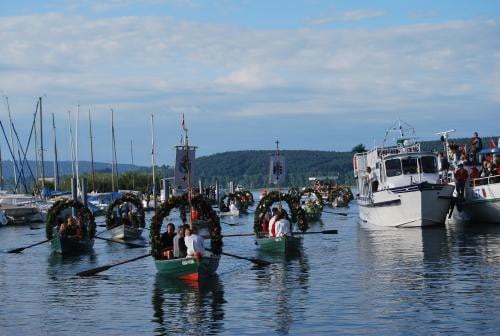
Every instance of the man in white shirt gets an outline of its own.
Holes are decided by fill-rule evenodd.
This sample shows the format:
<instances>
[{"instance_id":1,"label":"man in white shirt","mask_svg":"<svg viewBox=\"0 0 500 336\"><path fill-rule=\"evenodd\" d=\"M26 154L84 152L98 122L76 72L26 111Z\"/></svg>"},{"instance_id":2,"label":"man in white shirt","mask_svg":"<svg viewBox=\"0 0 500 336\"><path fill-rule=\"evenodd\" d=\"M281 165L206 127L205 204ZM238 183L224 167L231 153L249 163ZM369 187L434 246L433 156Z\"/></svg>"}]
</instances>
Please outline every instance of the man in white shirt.
<instances>
[{"instance_id":1,"label":"man in white shirt","mask_svg":"<svg viewBox=\"0 0 500 336\"><path fill-rule=\"evenodd\" d=\"M291 236L291 231L290 226L291 228L290 222L286 217L285 213L281 212L275 225L276 225L276 237L289 236Z\"/></svg>"},{"instance_id":2,"label":"man in white shirt","mask_svg":"<svg viewBox=\"0 0 500 336\"><path fill-rule=\"evenodd\" d=\"M190 257L200 257L203 255L204 249L204 239L193 232L193 231L190 227L186 227L184 231L184 236L185 234L184 240L187 250L187 256Z\"/></svg>"},{"instance_id":3,"label":"man in white shirt","mask_svg":"<svg viewBox=\"0 0 500 336\"><path fill-rule=\"evenodd\" d=\"M273 208L272 211L273 215L269 222L269 227L268 225L269 231L269 235L270 237L274 237L276 234L276 227L275 227L278 215L278 210L277 208Z\"/></svg>"}]
</instances>

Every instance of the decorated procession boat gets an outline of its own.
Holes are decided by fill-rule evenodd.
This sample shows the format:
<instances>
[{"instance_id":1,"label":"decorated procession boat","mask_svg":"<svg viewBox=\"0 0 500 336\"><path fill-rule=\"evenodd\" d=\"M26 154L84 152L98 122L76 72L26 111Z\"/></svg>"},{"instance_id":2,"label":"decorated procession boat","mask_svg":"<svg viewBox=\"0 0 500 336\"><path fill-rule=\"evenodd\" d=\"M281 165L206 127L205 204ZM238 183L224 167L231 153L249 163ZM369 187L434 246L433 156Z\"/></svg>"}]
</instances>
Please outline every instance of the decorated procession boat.
<instances>
[{"instance_id":1,"label":"decorated procession boat","mask_svg":"<svg viewBox=\"0 0 500 336\"><path fill-rule=\"evenodd\" d=\"M193 197L191 187L191 181L193 174L193 165L196 147L188 145L188 137L183 114L182 125L185 135L183 144L176 147L176 162L174 174L174 181L175 189L185 190L185 193L168 198L156 208L155 213L151 220L150 235L151 254L154 259L158 274L163 277L199 281L216 274L218 268L222 249L222 238L219 217L213 209L210 200L201 194ZM211 249L197 252L195 257L188 256L181 258L165 258L164 251L169 248L164 246L161 237L161 229L163 221L174 208L178 209L183 223L187 223L187 213L189 213L189 226L196 231L207 233L210 240Z\"/></svg>"},{"instance_id":2,"label":"decorated procession boat","mask_svg":"<svg viewBox=\"0 0 500 336\"><path fill-rule=\"evenodd\" d=\"M111 230L112 237L115 239L130 240L141 238L143 229L145 226L145 210L141 199L135 193L125 193L111 203L106 212L106 227ZM124 207L130 215L123 218L121 216L117 216L117 213L122 213L121 208Z\"/></svg>"},{"instance_id":3,"label":"decorated procession boat","mask_svg":"<svg viewBox=\"0 0 500 336\"><path fill-rule=\"evenodd\" d=\"M411 139L404 137L403 128L400 123L392 129L386 132L386 136L392 130L400 131L400 138L397 142L397 146L376 148L367 152L355 154L353 159L354 169L354 174L357 179L359 192L358 201L360 221L371 225L391 227L421 227L444 224L450 206L450 202L453 192L453 186L441 183L439 177L436 153L420 152L420 143L412 143ZM368 166L377 179L378 185L375 190L374 184L368 181Z\"/></svg>"},{"instance_id":4,"label":"decorated procession boat","mask_svg":"<svg viewBox=\"0 0 500 336\"><path fill-rule=\"evenodd\" d=\"M92 251L93 247L96 228L95 218L89 208L85 206L80 202L76 200L67 199L55 202L53 206L48 210L46 228L46 236L49 241L51 250L64 255L86 253ZM59 228L64 219L60 218L62 214L66 213L71 208L75 209L75 213L84 227L84 233L82 237L70 236L66 234L62 235L59 234Z\"/></svg>"}]
</instances>

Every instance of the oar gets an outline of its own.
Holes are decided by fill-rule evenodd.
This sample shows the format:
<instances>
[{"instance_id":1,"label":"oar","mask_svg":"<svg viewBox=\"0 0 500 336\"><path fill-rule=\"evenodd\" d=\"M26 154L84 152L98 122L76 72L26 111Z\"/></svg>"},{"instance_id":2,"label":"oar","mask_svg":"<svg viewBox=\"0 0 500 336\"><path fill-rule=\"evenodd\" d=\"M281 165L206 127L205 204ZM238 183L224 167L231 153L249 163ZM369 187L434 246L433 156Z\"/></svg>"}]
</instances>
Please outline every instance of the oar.
<instances>
[{"instance_id":1,"label":"oar","mask_svg":"<svg viewBox=\"0 0 500 336\"><path fill-rule=\"evenodd\" d=\"M240 259L249 261L257 265L262 266L267 266L271 265L271 262L268 262L268 261L255 258L249 258L232 254L225 252L219 252L223 255L229 256L238 259ZM212 251L211 249L207 249L205 250Z\"/></svg>"},{"instance_id":2,"label":"oar","mask_svg":"<svg viewBox=\"0 0 500 336\"><path fill-rule=\"evenodd\" d=\"M132 243L128 242L124 242L111 239L101 237L97 236L93 237L95 238L111 242L123 244L128 246L132 248L141 248L146 247L148 246Z\"/></svg>"},{"instance_id":3,"label":"oar","mask_svg":"<svg viewBox=\"0 0 500 336\"><path fill-rule=\"evenodd\" d=\"M236 223L231 223L223 221L220 221L221 223L226 224L232 226L236 226L240 224Z\"/></svg>"},{"instance_id":4,"label":"oar","mask_svg":"<svg viewBox=\"0 0 500 336\"><path fill-rule=\"evenodd\" d=\"M344 216L349 216L347 215L349 214L345 213L331 212L323 210L323 212L325 212L331 214L339 215Z\"/></svg>"},{"instance_id":5,"label":"oar","mask_svg":"<svg viewBox=\"0 0 500 336\"><path fill-rule=\"evenodd\" d=\"M326 234L337 234L339 230L333 229L329 230L318 231L304 232L293 232L293 234Z\"/></svg>"},{"instance_id":6,"label":"oar","mask_svg":"<svg viewBox=\"0 0 500 336\"><path fill-rule=\"evenodd\" d=\"M19 253L23 251L25 249L39 245L40 245L49 241L48 239L37 243L36 243L23 247L18 248L7 251L7 253Z\"/></svg>"},{"instance_id":7,"label":"oar","mask_svg":"<svg viewBox=\"0 0 500 336\"><path fill-rule=\"evenodd\" d=\"M151 255L150 253L144 255L112 264L106 265L80 272L79 272L75 275L80 276L92 276L96 274L107 270L113 267L127 263L135 261L140 259L145 258Z\"/></svg>"}]
</instances>

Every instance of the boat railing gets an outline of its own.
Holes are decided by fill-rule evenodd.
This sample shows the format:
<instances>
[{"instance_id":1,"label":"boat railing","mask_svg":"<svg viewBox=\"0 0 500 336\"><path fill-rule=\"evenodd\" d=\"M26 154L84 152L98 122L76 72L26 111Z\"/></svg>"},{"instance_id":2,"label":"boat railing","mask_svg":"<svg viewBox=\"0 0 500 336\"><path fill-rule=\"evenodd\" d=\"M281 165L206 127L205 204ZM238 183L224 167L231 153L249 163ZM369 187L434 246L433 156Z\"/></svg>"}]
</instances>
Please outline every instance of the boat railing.
<instances>
[{"instance_id":1,"label":"boat railing","mask_svg":"<svg viewBox=\"0 0 500 336\"><path fill-rule=\"evenodd\" d=\"M474 187L482 185L488 185L498 183L500 182L500 175L493 175L495 176L490 176L486 177L473 179L470 181L469 180L470 186Z\"/></svg>"}]
</instances>

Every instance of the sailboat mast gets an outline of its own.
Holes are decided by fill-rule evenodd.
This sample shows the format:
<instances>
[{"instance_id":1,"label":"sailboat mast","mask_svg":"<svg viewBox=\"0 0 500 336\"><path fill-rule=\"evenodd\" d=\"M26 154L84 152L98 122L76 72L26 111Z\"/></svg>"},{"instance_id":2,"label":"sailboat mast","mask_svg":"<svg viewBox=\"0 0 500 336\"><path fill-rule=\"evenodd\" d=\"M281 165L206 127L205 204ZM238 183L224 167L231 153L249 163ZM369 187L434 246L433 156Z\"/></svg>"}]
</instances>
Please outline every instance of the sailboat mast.
<instances>
[{"instance_id":1,"label":"sailboat mast","mask_svg":"<svg viewBox=\"0 0 500 336\"><path fill-rule=\"evenodd\" d=\"M90 140L90 149L91 159L92 179L92 191L96 192L95 185L95 169L94 165L93 146L93 142L92 127L91 112L89 108L89 115L88 113L89 120Z\"/></svg>"},{"instance_id":2,"label":"sailboat mast","mask_svg":"<svg viewBox=\"0 0 500 336\"><path fill-rule=\"evenodd\" d=\"M13 138L13 123L11 114L9 101L7 96L5 96L5 100L6 102L9 119L10 127L10 139L12 152L15 153L16 151L14 146L15 146ZM17 187L17 177L18 173L17 170L17 166L14 161L15 160L13 157L12 163L14 175L14 183ZM16 187L16 191L17 193L17 189Z\"/></svg>"},{"instance_id":3,"label":"sailboat mast","mask_svg":"<svg viewBox=\"0 0 500 336\"><path fill-rule=\"evenodd\" d=\"M151 129L152 139L151 137L152 145L152 152L151 150L152 156L152 185L153 197L155 205L155 209L156 207L156 184L155 165L156 165L155 158L155 146L154 125L154 116L155 115L151 114Z\"/></svg>"},{"instance_id":4,"label":"sailboat mast","mask_svg":"<svg viewBox=\"0 0 500 336\"><path fill-rule=\"evenodd\" d=\"M39 162L38 157L39 159L38 145L38 141L37 128L35 125L34 130L34 137L35 143L34 141L35 151L35 188L38 188L39 176ZM38 100L37 104L36 113L38 112L39 104L40 103ZM35 124L36 122L36 115L35 117ZM20 163L22 167L22 165L24 163Z\"/></svg>"},{"instance_id":5,"label":"sailboat mast","mask_svg":"<svg viewBox=\"0 0 500 336\"><path fill-rule=\"evenodd\" d=\"M279 140L276 140L276 155L277 163L280 164L281 164L279 159L280 155L279 148ZM279 199L280 204L281 202L281 192L279 183L280 181L280 176L278 175L277 183L276 183L278 191ZM279 170L277 173L279 174Z\"/></svg>"},{"instance_id":6,"label":"sailboat mast","mask_svg":"<svg viewBox=\"0 0 500 336\"><path fill-rule=\"evenodd\" d=\"M78 193L81 189L79 175L79 151L78 140L79 126L79 122L80 106L78 103L77 108L77 115L75 123L76 132L75 139L75 155L76 165L75 164L76 171L77 187Z\"/></svg>"},{"instance_id":7,"label":"sailboat mast","mask_svg":"<svg viewBox=\"0 0 500 336\"><path fill-rule=\"evenodd\" d=\"M131 139L130 143L131 159L131 160L132 170L134 165L133 144L132 140ZM133 170L132 171L132 190L135 190L135 171Z\"/></svg>"},{"instance_id":8,"label":"sailboat mast","mask_svg":"<svg viewBox=\"0 0 500 336\"><path fill-rule=\"evenodd\" d=\"M59 174L58 155L57 150L56 131L54 113L52 113L53 133L54 153L54 190L58 190L59 180Z\"/></svg>"},{"instance_id":9,"label":"sailboat mast","mask_svg":"<svg viewBox=\"0 0 500 336\"><path fill-rule=\"evenodd\" d=\"M111 121L112 141L112 165L112 174L111 178L112 186L112 192L116 191L115 190L115 184L114 180L115 174L115 160L114 162L115 157L114 155L115 151L115 147L114 128L114 112L112 108L111 110Z\"/></svg>"},{"instance_id":10,"label":"sailboat mast","mask_svg":"<svg viewBox=\"0 0 500 336\"><path fill-rule=\"evenodd\" d=\"M45 186L45 171L44 158L43 137L43 125L42 104L42 97L39 97L40 112L39 117L40 117L39 121L40 125L40 153L41 163L42 183L42 188L46 187Z\"/></svg>"},{"instance_id":11,"label":"sailboat mast","mask_svg":"<svg viewBox=\"0 0 500 336\"><path fill-rule=\"evenodd\" d=\"M75 169L74 148L72 128L71 111L68 111L69 125L70 149L71 163L72 173L72 177L75 178Z\"/></svg>"}]
</instances>

